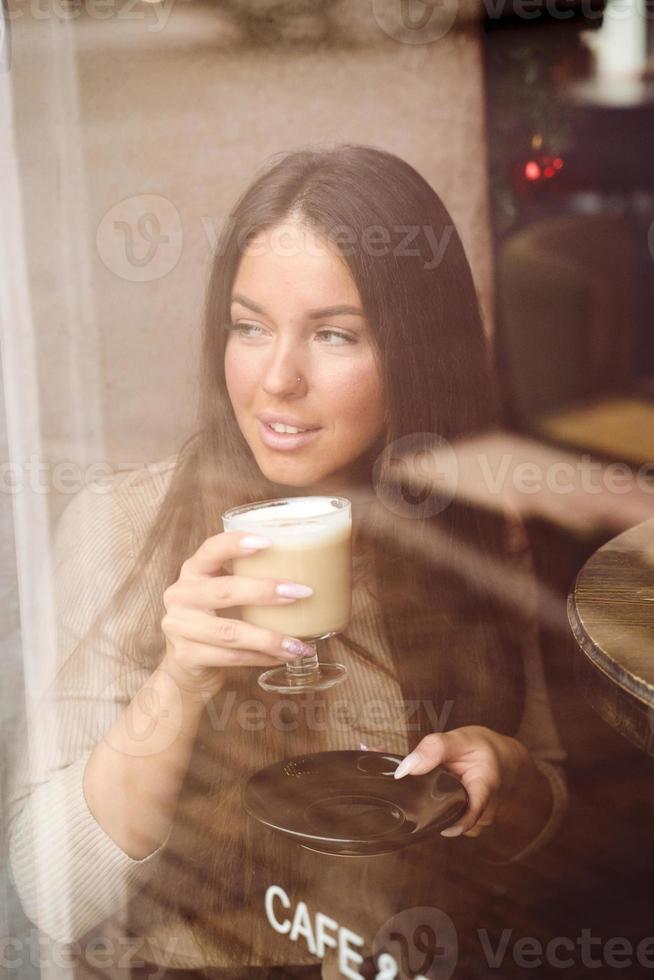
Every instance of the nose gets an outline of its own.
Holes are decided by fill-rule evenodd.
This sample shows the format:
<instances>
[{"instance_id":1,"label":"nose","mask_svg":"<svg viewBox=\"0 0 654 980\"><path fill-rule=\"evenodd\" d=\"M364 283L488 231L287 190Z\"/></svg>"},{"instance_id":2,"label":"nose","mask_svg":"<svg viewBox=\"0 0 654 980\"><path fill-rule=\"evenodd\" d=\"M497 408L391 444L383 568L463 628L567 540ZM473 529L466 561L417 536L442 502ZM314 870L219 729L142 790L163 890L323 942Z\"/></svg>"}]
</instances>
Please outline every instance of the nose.
<instances>
[{"instance_id":1,"label":"nose","mask_svg":"<svg viewBox=\"0 0 654 980\"><path fill-rule=\"evenodd\" d=\"M287 343L277 342L263 371L262 386L268 395L279 397L302 394L305 390L306 384L306 367L302 362L301 353L298 349L297 343Z\"/></svg>"}]
</instances>

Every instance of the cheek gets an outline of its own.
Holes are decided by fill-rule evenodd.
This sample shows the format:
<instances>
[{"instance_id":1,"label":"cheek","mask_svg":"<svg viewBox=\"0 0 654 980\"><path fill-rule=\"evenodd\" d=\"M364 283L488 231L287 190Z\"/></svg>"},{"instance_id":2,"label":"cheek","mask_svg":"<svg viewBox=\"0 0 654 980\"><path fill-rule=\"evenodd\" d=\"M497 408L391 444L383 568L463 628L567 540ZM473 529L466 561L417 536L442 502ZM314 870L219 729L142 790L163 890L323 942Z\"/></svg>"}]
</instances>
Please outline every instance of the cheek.
<instances>
[{"instance_id":1,"label":"cheek","mask_svg":"<svg viewBox=\"0 0 654 980\"><path fill-rule=\"evenodd\" d=\"M255 386L254 372L251 365L245 360L232 355L228 347L225 353L224 366L226 386L232 405L236 408L241 403L247 401Z\"/></svg>"},{"instance_id":2,"label":"cheek","mask_svg":"<svg viewBox=\"0 0 654 980\"><path fill-rule=\"evenodd\" d=\"M359 365L353 365L351 370L334 381L331 400L334 407L335 417L347 422L356 431L374 429L383 419L383 385L377 366L373 361Z\"/></svg>"}]
</instances>

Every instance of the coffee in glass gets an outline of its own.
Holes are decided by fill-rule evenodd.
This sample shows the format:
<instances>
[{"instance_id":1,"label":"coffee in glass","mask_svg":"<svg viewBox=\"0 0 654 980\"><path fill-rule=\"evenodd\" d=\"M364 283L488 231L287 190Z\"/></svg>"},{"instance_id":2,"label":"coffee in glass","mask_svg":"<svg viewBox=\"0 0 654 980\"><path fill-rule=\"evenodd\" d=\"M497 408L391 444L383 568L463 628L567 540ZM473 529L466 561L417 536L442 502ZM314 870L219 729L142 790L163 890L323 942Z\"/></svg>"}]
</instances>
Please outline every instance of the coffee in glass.
<instances>
[{"instance_id":1,"label":"coffee in glass","mask_svg":"<svg viewBox=\"0 0 654 980\"><path fill-rule=\"evenodd\" d=\"M314 647L318 640L327 638L345 629L350 619L352 586L351 536L352 528L351 502L344 497L309 496L262 501L230 509L222 515L224 530L235 530L264 535L274 542L271 546L254 554L233 559L234 575L287 580L310 586L313 590L313 595L286 606L245 605L241 608L244 622L300 638ZM297 663L265 671L258 680L266 690L293 691L327 688L345 678L346 669L340 664L319 663L316 651L313 656L299 659Z\"/></svg>"}]
</instances>

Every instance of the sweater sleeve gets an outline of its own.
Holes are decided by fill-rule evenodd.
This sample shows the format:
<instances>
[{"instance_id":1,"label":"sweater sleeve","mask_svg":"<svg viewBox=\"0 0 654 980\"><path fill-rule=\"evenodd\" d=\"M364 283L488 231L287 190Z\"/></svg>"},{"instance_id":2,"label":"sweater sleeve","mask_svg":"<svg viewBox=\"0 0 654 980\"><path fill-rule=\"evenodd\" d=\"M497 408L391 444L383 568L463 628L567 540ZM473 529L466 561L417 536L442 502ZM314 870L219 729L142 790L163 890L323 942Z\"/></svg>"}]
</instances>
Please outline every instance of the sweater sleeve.
<instances>
[{"instance_id":1,"label":"sweater sleeve","mask_svg":"<svg viewBox=\"0 0 654 980\"><path fill-rule=\"evenodd\" d=\"M11 876L27 917L49 936L70 943L120 909L129 895L138 890L154 872L165 843L141 861L129 857L105 832L88 809L83 790L84 767L92 751L151 672L132 658L134 627L143 613L138 595L125 603L117 614L111 614L96 635L85 641L97 612L114 593L129 568L135 552L131 524L113 489L88 485L66 506L52 540L50 570L43 573L52 579L50 584L42 578L43 596L51 595L30 632L32 641L24 653L26 684L32 695L9 777L8 845Z\"/></svg>"}]
</instances>

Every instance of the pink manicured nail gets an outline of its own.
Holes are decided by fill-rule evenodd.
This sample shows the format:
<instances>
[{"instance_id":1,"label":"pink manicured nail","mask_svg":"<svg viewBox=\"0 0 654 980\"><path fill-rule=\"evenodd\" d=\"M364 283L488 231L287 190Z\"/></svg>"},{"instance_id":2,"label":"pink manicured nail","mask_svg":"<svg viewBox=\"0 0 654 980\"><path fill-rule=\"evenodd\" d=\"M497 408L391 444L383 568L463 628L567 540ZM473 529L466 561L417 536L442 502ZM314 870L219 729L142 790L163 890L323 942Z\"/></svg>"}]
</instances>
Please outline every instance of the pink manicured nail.
<instances>
[{"instance_id":1,"label":"pink manicured nail","mask_svg":"<svg viewBox=\"0 0 654 980\"><path fill-rule=\"evenodd\" d=\"M458 824L452 826L441 831L441 836L448 837L456 837L460 835L463 831L463 826Z\"/></svg>"},{"instance_id":2,"label":"pink manicured nail","mask_svg":"<svg viewBox=\"0 0 654 980\"><path fill-rule=\"evenodd\" d=\"M399 779L408 774L411 773L421 760L421 756L415 751L413 751L402 760L395 771L394 776L395 779Z\"/></svg>"},{"instance_id":3,"label":"pink manicured nail","mask_svg":"<svg viewBox=\"0 0 654 980\"><path fill-rule=\"evenodd\" d=\"M269 539L263 536L255 535L247 535L241 539L240 544L241 547L247 549L261 549L270 546L273 542Z\"/></svg>"},{"instance_id":4,"label":"pink manicured nail","mask_svg":"<svg viewBox=\"0 0 654 980\"><path fill-rule=\"evenodd\" d=\"M289 598L303 598L311 596L314 593L312 588L301 584L289 583L279 583L275 589L278 596Z\"/></svg>"},{"instance_id":5,"label":"pink manicured nail","mask_svg":"<svg viewBox=\"0 0 654 980\"><path fill-rule=\"evenodd\" d=\"M299 640L291 638L287 638L282 641L281 646L285 651L296 656L301 656L306 657L313 656L315 652L314 648L306 644Z\"/></svg>"}]
</instances>

